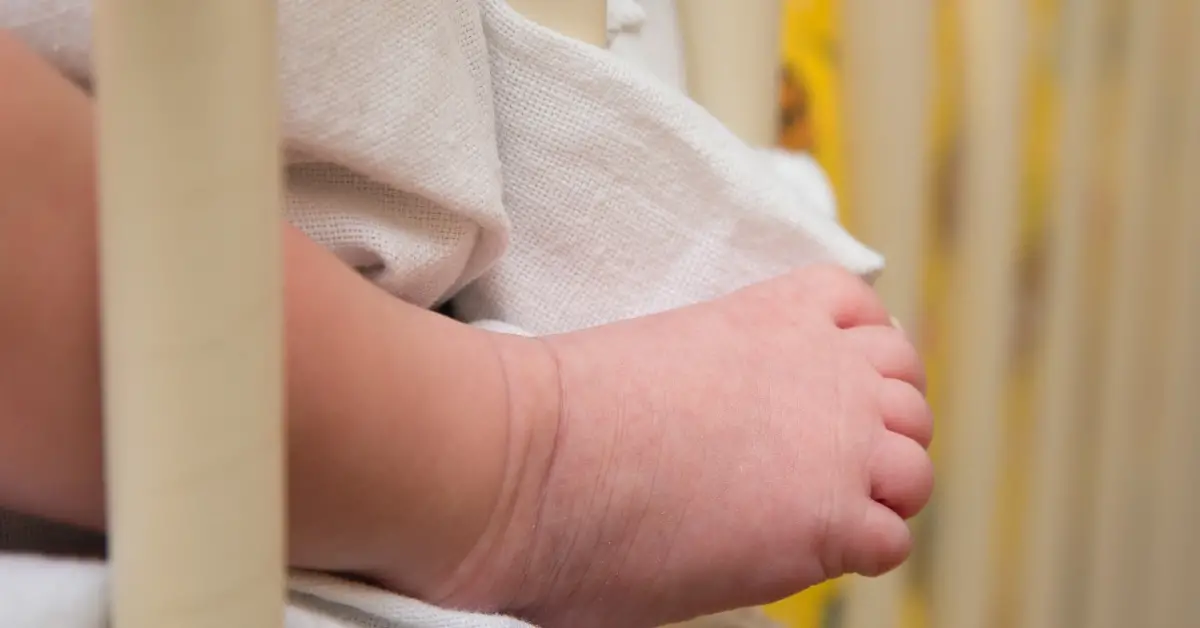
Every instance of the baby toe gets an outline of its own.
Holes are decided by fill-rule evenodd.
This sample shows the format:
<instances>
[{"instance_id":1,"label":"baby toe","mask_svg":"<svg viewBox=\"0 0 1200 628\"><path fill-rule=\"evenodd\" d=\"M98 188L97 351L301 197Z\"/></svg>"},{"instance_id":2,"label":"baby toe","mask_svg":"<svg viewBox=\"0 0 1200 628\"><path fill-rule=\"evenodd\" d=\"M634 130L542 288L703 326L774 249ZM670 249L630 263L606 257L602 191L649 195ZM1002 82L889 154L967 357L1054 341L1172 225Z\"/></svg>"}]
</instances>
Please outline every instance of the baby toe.
<instances>
[{"instance_id":1,"label":"baby toe","mask_svg":"<svg viewBox=\"0 0 1200 628\"><path fill-rule=\"evenodd\" d=\"M888 432L881 440L872 459L870 472L871 478L871 498L890 509L903 519L908 519L920 512L928 502L932 494L934 482L934 475L932 461L924 448L913 439Z\"/></svg>"},{"instance_id":2,"label":"baby toe","mask_svg":"<svg viewBox=\"0 0 1200 628\"><path fill-rule=\"evenodd\" d=\"M926 390L926 373L920 354L904 333L895 327L885 326L869 326L850 329L844 331L850 342L883 377L904 381L910 384L923 394Z\"/></svg>"},{"instance_id":3,"label":"baby toe","mask_svg":"<svg viewBox=\"0 0 1200 628\"><path fill-rule=\"evenodd\" d=\"M889 508L878 503L869 502L863 514L862 520L854 534L850 537L848 546L843 549L843 569L848 573L855 573L870 577L882 575L901 565L910 555L913 544L912 534L905 521Z\"/></svg>"},{"instance_id":4,"label":"baby toe","mask_svg":"<svg viewBox=\"0 0 1200 628\"><path fill-rule=\"evenodd\" d=\"M891 318L877 293L861 278L840 267L833 265L819 265L805 267L797 271L793 277L798 298L827 313L838 327L849 328L866 325L889 325Z\"/></svg>"},{"instance_id":5,"label":"baby toe","mask_svg":"<svg viewBox=\"0 0 1200 628\"><path fill-rule=\"evenodd\" d=\"M931 446L934 430L934 421L932 411L924 395L907 382L895 379L883 379L880 384L879 401L879 410L886 428L892 432L910 438L927 450Z\"/></svg>"}]
</instances>

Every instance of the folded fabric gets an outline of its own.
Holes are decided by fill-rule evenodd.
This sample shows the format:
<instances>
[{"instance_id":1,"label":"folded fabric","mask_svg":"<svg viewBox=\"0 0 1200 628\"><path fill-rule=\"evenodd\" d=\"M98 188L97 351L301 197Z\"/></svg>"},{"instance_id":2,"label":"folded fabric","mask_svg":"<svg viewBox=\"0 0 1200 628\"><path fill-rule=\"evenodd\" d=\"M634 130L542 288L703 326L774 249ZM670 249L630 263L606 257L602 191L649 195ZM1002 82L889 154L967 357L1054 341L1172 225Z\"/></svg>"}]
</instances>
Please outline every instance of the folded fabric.
<instances>
[{"instance_id":1,"label":"folded fabric","mask_svg":"<svg viewBox=\"0 0 1200 628\"><path fill-rule=\"evenodd\" d=\"M398 298L429 308L451 299L464 320L506 331L545 334L592 326L704 300L806 264L832 261L866 277L881 269L882 258L853 239L837 224L828 187L811 163L747 147L674 86L631 58L650 44L621 43L621 35L654 16L654 8L616 11L613 48L626 51L627 59L558 35L521 17L500 0L280 0L282 102L288 164L287 219ZM395 595L328 578L296 573L289 625L439 628L508 628L525 625L513 619L451 612ZM31 617L68 628L90 627L103 592L104 569L94 562L0 553L0 574L24 580L0 583L0 626L20 626ZM0 28L9 29L82 85L91 82L91 5L85 0L5 0L0 5ZM62 552L64 543L37 526L18 529L0 512L0 549ZM658 67L662 71L681 77L678 63Z\"/></svg>"}]
</instances>

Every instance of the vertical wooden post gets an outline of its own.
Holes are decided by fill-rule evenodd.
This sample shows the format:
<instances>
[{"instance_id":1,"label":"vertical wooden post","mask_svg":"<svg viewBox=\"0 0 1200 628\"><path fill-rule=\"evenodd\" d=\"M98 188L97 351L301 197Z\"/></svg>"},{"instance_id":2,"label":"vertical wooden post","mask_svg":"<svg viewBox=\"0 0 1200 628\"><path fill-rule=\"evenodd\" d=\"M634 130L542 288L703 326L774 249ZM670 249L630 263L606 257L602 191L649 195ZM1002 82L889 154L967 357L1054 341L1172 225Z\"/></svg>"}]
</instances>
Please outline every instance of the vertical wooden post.
<instances>
[{"instance_id":1,"label":"vertical wooden post","mask_svg":"<svg viewBox=\"0 0 1200 628\"><path fill-rule=\"evenodd\" d=\"M777 145L779 137L779 103L780 29L781 9L780 0L747 0L739 2L724 0L683 0L676 4L686 54L688 91L691 98L704 107L728 128L752 146L767 147Z\"/></svg>"},{"instance_id":2,"label":"vertical wooden post","mask_svg":"<svg viewBox=\"0 0 1200 628\"><path fill-rule=\"evenodd\" d=\"M1124 131L1119 172L1121 178L1114 223L1113 270L1108 292L1108 325L1098 393L1101 403L1094 431L1097 437L1096 495L1091 519L1094 525L1090 548L1091 566L1084 571L1086 590L1084 625L1090 628L1121 628L1142 623L1137 600L1145 576L1138 535L1141 506L1139 479L1145 479L1140 451L1148 442L1143 436L1155 427L1156 408L1150 404L1148 375L1154 360L1150 344L1153 326L1159 323L1152 304L1160 302L1154 284L1161 271L1155 262L1161 245L1151 241L1159 209L1163 144L1160 126L1166 85L1164 47L1167 0L1140 0L1127 4L1126 99L1122 119Z\"/></svg>"},{"instance_id":3,"label":"vertical wooden post","mask_svg":"<svg viewBox=\"0 0 1200 628\"><path fill-rule=\"evenodd\" d=\"M1028 505L1025 514L1025 539L1019 615L1021 628L1058 628L1066 624L1068 580L1076 577L1068 550L1079 531L1072 510L1082 479L1078 469L1081 464L1084 372L1082 358L1087 316L1086 277L1089 272L1087 246L1095 214L1089 208L1098 147L1095 103L1101 98L1099 83L1105 2L1094 0L1068 0L1062 8L1063 57L1063 97L1059 159L1052 222L1052 246L1049 251L1045 300L1044 356L1031 442L1034 449Z\"/></svg>"},{"instance_id":4,"label":"vertical wooden post","mask_svg":"<svg viewBox=\"0 0 1200 628\"><path fill-rule=\"evenodd\" d=\"M508 4L529 19L569 37L597 46L604 47L607 40L607 0L508 0Z\"/></svg>"},{"instance_id":5,"label":"vertical wooden post","mask_svg":"<svg viewBox=\"0 0 1200 628\"><path fill-rule=\"evenodd\" d=\"M106 451L112 567L112 617L115 628L210 628L282 626L284 599L284 522L282 280L280 241L281 195L274 2L238 0L101 0L97 7L96 27Z\"/></svg>"},{"instance_id":6,"label":"vertical wooden post","mask_svg":"<svg viewBox=\"0 0 1200 628\"><path fill-rule=\"evenodd\" d=\"M1021 160L1026 88L1024 76L1027 19L1023 3L1006 0L964 0L962 7L965 80L965 121L966 143L962 196L959 200L956 265L951 293L953 312L947 371L951 374L941 424L939 490L935 504L939 531L935 543L933 619L935 628L988 628L994 566L991 557L999 471L1004 449L1004 410L1014 334L1017 232L1022 174Z\"/></svg>"},{"instance_id":7,"label":"vertical wooden post","mask_svg":"<svg viewBox=\"0 0 1200 628\"><path fill-rule=\"evenodd\" d=\"M851 198L861 229L860 237L887 257L888 269L875 285L893 314L911 334L919 329L924 269L924 240L929 202L931 111L934 6L932 0L911 0L904 2L879 2L872 0L846 0L843 4L845 100ZM905 568L878 580L852 580L844 628L891 628L899 625L906 572Z\"/></svg>"},{"instance_id":8,"label":"vertical wooden post","mask_svg":"<svg viewBox=\"0 0 1200 628\"><path fill-rule=\"evenodd\" d=\"M1178 31L1186 41L1179 80L1183 87L1179 107L1181 122L1176 135L1178 150L1171 153L1173 158L1171 196L1165 204L1170 212L1169 230L1157 237L1171 252L1161 271L1163 293L1168 314L1162 388L1166 400L1152 451L1155 455L1150 490L1154 506L1149 511L1150 527L1149 593L1143 619L1144 625L1171 628L1200 627L1200 601L1196 595L1195 570L1200 558L1200 540L1196 537L1200 516L1200 493L1195 484L1200 475L1200 252L1200 130L1200 5L1189 0L1175 1L1182 24Z\"/></svg>"}]
</instances>

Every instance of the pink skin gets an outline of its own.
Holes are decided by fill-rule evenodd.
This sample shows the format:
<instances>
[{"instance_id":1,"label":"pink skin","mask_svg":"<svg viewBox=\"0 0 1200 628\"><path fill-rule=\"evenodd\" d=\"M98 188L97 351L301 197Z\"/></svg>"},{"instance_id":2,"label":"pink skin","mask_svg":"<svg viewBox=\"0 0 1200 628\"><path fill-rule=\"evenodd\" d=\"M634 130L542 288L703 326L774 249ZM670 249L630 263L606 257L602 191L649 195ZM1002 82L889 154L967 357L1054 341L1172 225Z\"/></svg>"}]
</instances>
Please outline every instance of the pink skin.
<instances>
[{"instance_id":1,"label":"pink skin","mask_svg":"<svg viewBox=\"0 0 1200 628\"><path fill-rule=\"evenodd\" d=\"M847 572L878 576L900 564L910 552L912 539L905 520L923 509L933 489L932 464L926 450L932 437L932 417L924 396L924 374L919 356L864 282L838 268L814 267L690 308L550 338L524 349L550 353L558 366L561 412L554 427L539 426L523 465L526 490L513 494L449 590L442 589L443 601L470 608L511 610L548 628L648 627L725 609L770 602Z\"/></svg>"}]
</instances>

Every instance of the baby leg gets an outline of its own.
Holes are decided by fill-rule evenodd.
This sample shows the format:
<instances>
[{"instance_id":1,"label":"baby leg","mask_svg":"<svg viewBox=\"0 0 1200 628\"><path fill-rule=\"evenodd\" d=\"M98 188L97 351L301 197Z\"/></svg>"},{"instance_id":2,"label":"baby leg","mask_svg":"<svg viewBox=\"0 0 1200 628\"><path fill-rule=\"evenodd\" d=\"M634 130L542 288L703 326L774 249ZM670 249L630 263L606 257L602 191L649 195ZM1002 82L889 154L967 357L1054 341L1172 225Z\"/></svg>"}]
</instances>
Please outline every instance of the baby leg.
<instances>
[{"instance_id":1,"label":"baby leg","mask_svg":"<svg viewBox=\"0 0 1200 628\"><path fill-rule=\"evenodd\" d=\"M394 586L417 594L434 586L454 570L485 528L505 481L510 453L509 381L518 377L505 369L503 354L537 343L525 339L499 338L394 299L362 279L336 257L282 222L285 256L291 559L297 567L366 572L385 559L404 567ZM12 38L0 35L0 296L0 507L98 530L104 526L96 237L92 113L90 99ZM524 360L521 373L533 373L541 362Z\"/></svg>"}]
</instances>

